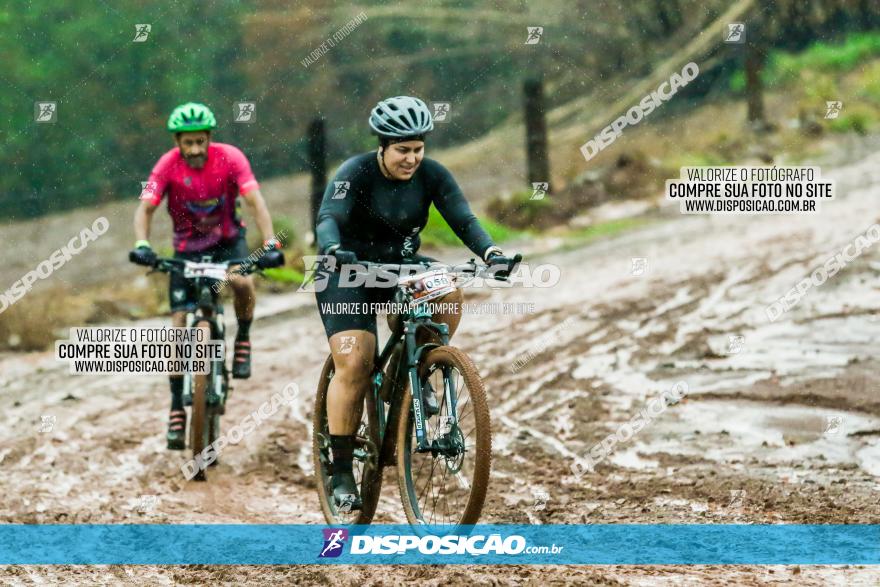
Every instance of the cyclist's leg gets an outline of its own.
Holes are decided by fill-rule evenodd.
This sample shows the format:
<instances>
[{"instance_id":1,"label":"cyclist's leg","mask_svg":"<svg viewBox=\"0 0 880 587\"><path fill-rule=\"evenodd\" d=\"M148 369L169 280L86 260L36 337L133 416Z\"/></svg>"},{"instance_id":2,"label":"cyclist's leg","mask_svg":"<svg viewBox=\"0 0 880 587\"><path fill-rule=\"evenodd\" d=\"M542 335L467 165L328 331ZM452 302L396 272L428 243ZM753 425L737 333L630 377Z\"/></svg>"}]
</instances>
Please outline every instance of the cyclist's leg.
<instances>
[{"instance_id":1,"label":"cyclist's leg","mask_svg":"<svg viewBox=\"0 0 880 587\"><path fill-rule=\"evenodd\" d=\"M337 505L351 503L354 510L361 506L352 466L355 433L362 414L364 395L369 389L376 346L376 316L368 312L372 294L363 287L340 287L338 273L333 273L328 278L326 287L316 293L319 309L334 359L334 375L330 382L327 395L327 411L332 457L332 485Z\"/></svg>"},{"instance_id":2,"label":"cyclist's leg","mask_svg":"<svg viewBox=\"0 0 880 587\"><path fill-rule=\"evenodd\" d=\"M256 292L253 277L237 274L232 271L228 278L228 284L233 291L235 313L239 323L239 332L242 332L243 323L246 323L244 333L243 340L247 340L247 328L252 320L256 301ZM211 254L214 261L219 262L248 258L249 253L243 229L242 232L234 241L221 243L211 250ZM240 266L235 265L230 267L231 271Z\"/></svg>"},{"instance_id":3,"label":"cyclist's leg","mask_svg":"<svg viewBox=\"0 0 880 587\"><path fill-rule=\"evenodd\" d=\"M251 344L249 338L249 330L252 322L255 303L255 290L253 278L249 276L234 275L229 278L229 286L233 289L235 310L238 324L238 328L234 344L232 376L240 379L249 379L251 372Z\"/></svg>"},{"instance_id":4,"label":"cyclist's leg","mask_svg":"<svg viewBox=\"0 0 880 587\"><path fill-rule=\"evenodd\" d=\"M368 391L376 345L376 336L367 330L346 330L332 335L329 339L335 370L333 378L329 385L327 403L329 431L331 435L354 435L361 418L364 394Z\"/></svg>"},{"instance_id":5,"label":"cyclist's leg","mask_svg":"<svg viewBox=\"0 0 880 587\"><path fill-rule=\"evenodd\" d=\"M357 510L362 506L353 473L353 458L355 436L364 406L364 394L369 392L370 379L376 343L375 334L365 330L345 330L330 336L329 341L334 362L334 375L329 384L327 395L327 411L333 467L332 472L332 485L337 505L347 504Z\"/></svg>"},{"instance_id":6,"label":"cyclist's leg","mask_svg":"<svg viewBox=\"0 0 880 587\"><path fill-rule=\"evenodd\" d=\"M446 324L449 328L449 336L451 337L457 329L461 319L463 296L461 288L433 302L443 311L434 313L432 319L433 321ZM417 339L417 344L423 344L431 340L438 343L440 342L434 333L430 331L421 330L418 334Z\"/></svg>"},{"instance_id":7,"label":"cyclist's leg","mask_svg":"<svg viewBox=\"0 0 880 587\"><path fill-rule=\"evenodd\" d=\"M253 317L256 299L255 284L252 276L234 274L229 276L229 285L233 291L235 312L240 326L244 320L249 324ZM246 335L243 339L247 339Z\"/></svg>"},{"instance_id":8,"label":"cyclist's leg","mask_svg":"<svg viewBox=\"0 0 880 587\"><path fill-rule=\"evenodd\" d=\"M252 322L256 300L256 293L253 277L240 275L233 273L228 277L228 284L233 293L235 314L237 319L238 327L234 345L233 366L233 377L245 379L250 377L251 367L251 345L249 337L249 330ZM219 261L247 258L249 253L243 233L233 244L221 246L215 258Z\"/></svg>"},{"instance_id":9,"label":"cyclist's leg","mask_svg":"<svg viewBox=\"0 0 880 587\"><path fill-rule=\"evenodd\" d=\"M368 313L370 302L374 296L365 287L340 287L338 273L332 273L328 278L326 288L316 293L319 310L332 353L335 371L328 390L328 422L331 435L353 434L360 419L360 405L358 401L363 399L363 393L369 386L376 346L376 315ZM357 414L352 413L352 406L357 407Z\"/></svg>"}]
</instances>

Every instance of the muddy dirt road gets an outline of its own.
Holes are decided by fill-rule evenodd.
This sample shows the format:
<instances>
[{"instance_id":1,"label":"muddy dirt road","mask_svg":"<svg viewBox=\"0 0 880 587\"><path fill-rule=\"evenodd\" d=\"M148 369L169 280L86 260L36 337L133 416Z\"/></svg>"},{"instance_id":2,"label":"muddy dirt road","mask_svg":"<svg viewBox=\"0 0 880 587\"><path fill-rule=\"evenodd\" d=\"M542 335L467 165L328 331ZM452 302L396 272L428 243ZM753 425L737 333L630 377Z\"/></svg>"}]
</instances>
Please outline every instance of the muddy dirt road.
<instances>
[{"instance_id":1,"label":"muddy dirt road","mask_svg":"<svg viewBox=\"0 0 880 587\"><path fill-rule=\"evenodd\" d=\"M531 265L551 261L562 269L556 288L471 291L468 301L534 303L534 313L467 316L455 339L479 364L492 402L495 457L484 522L518 523L880 523L880 257L876 244L821 287L813 287L794 309L770 323L764 309L880 218L880 155L822 172L837 181L838 197L815 216L741 216L685 217L666 207L639 231L577 249L532 254ZM235 384L225 421L228 428L293 381L301 388L294 406L275 415L239 444L226 449L207 483L187 483L180 473L181 455L163 450L168 389L163 377L73 377L47 353L0 355L0 520L10 523L322 523L312 477L309 428L313 390L327 347L310 293L261 298L260 307L272 314L254 325L255 378ZM16 584L44 583L163 584L216 582L392 584L415 578L430 584L480 583L707 584L879 584L880 569L869 567L417 567L108 567L8 567L0 570L0 582ZM689 393L579 479L573 476L570 464L678 381L687 382ZM404 522L395 483L386 483L377 522ZM633 276L633 258L646 258L646 271ZM55 417L50 431L42 416Z\"/></svg>"}]
</instances>

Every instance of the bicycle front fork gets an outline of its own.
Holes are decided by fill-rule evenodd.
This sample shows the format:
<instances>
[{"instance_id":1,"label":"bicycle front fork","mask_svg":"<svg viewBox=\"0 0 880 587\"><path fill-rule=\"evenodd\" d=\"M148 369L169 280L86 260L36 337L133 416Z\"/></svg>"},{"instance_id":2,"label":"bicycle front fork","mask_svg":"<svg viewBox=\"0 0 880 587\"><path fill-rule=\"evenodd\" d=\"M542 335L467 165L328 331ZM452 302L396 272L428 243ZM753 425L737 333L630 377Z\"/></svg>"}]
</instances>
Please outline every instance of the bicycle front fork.
<instances>
[{"instance_id":1,"label":"bicycle front fork","mask_svg":"<svg viewBox=\"0 0 880 587\"><path fill-rule=\"evenodd\" d=\"M416 347L416 335L419 325L426 326L435 330L440 334L441 342L444 346L448 344L448 325L428 320L424 323L414 324L407 324L404 329L405 337L405 344L408 373L411 382L413 417L418 445L417 452L431 452L432 444L427 437L426 430L426 416L424 412L424 393L419 376L419 364L423 354L436 346L432 343ZM454 426L456 417L455 404L455 392L450 382L450 374L448 368L444 368L444 393L449 415L443 427Z\"/></svg>"},{"instance_id":2,"label":"bicycle front fork","mask_svg":"<svg viewBox=\"0 0 880 587\"><path fill-rule=\"evenodd\" d=\"M216 404L225 407L227 390L224 384L226 363L225 359L212 361L211 369L209 375L209 386L207 392L207 402L212 405ZM187 313L186 318L187 328L195 328L199 322L208 321L212 331L212 339L217 339L225 341L225 327L222 309L220 307L217 319L211 320L201 317L196 317L195 313ZM192 391L193 373L187 370L184 374L184 383L183 396L185 405L192 405Z\"/></svg>"}]
</instances>

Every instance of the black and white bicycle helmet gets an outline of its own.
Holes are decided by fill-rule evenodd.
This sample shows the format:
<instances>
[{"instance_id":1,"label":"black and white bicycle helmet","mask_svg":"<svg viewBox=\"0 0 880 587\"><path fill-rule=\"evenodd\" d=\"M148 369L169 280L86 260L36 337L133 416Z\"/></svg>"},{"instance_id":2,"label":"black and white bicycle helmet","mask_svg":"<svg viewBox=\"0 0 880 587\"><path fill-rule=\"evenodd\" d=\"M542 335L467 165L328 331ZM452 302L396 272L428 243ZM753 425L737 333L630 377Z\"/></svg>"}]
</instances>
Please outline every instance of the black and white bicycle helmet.
<instances>
[{"instance_id":1,"label":"black and white bicycle helmet","mask_svg":"<svg viewBox=\"0 0 880 587\"><path fill-rule=\"evenodd\" d=\"M407 96L397 96L380 101L371 112L369 123L373 133L383 138L396 139L423 135L433 130L433 121L431 112L425 103L418 98Z\"/></svg>"}]
</instances>

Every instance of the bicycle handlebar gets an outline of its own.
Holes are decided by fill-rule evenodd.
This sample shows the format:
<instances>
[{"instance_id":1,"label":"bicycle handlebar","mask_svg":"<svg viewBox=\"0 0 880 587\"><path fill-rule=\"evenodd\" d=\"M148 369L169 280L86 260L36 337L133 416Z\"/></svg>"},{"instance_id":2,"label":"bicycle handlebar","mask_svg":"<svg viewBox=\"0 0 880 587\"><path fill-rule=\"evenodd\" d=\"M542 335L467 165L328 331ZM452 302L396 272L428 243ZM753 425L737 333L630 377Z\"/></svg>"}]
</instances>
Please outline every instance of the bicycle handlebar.
<instances>
[{"instance_id":1,"label":"bicycle handlebar","mask_svg":"<svg viewBox=\"0 0 880 587\"><path fill-rule=\"evenodd\" d=\"M158 258L152 266L152 270L168 273L182 273L187 262L196 263L200 261L189 261L184 259L168 258ZM260 269L255 262L250 262L249 259L232 259L232 260L216 262L210 260L209 264L224 265L228 267L234 265L241 265L243 266L234 272L241 275L247 275L255 272Z\"/></svg>"},{"instance_id":2,"label":"bicycle handlebar","mask_svg":"<svg viewBox=\"0 0 880 587\"><path fill-rule=\"evenodd\" d=\"M508 281L510 276L491 275L492 272L501 269L493 269L489 264L478 264L473 257L468 262L457 265L452 265L435 261L431 262L427 261L415 261L411 263L391 264L357 260L354 264L368 268L380 268L387 271L399 271L401 268L419 265L429 268L438 266L444 268L455 274L476 277L490 273L489 278L499 281ZM506 269L511 272L522 260L522 254L516 254L511 260L510 264Z\"/></svg>"}]
</instances>

